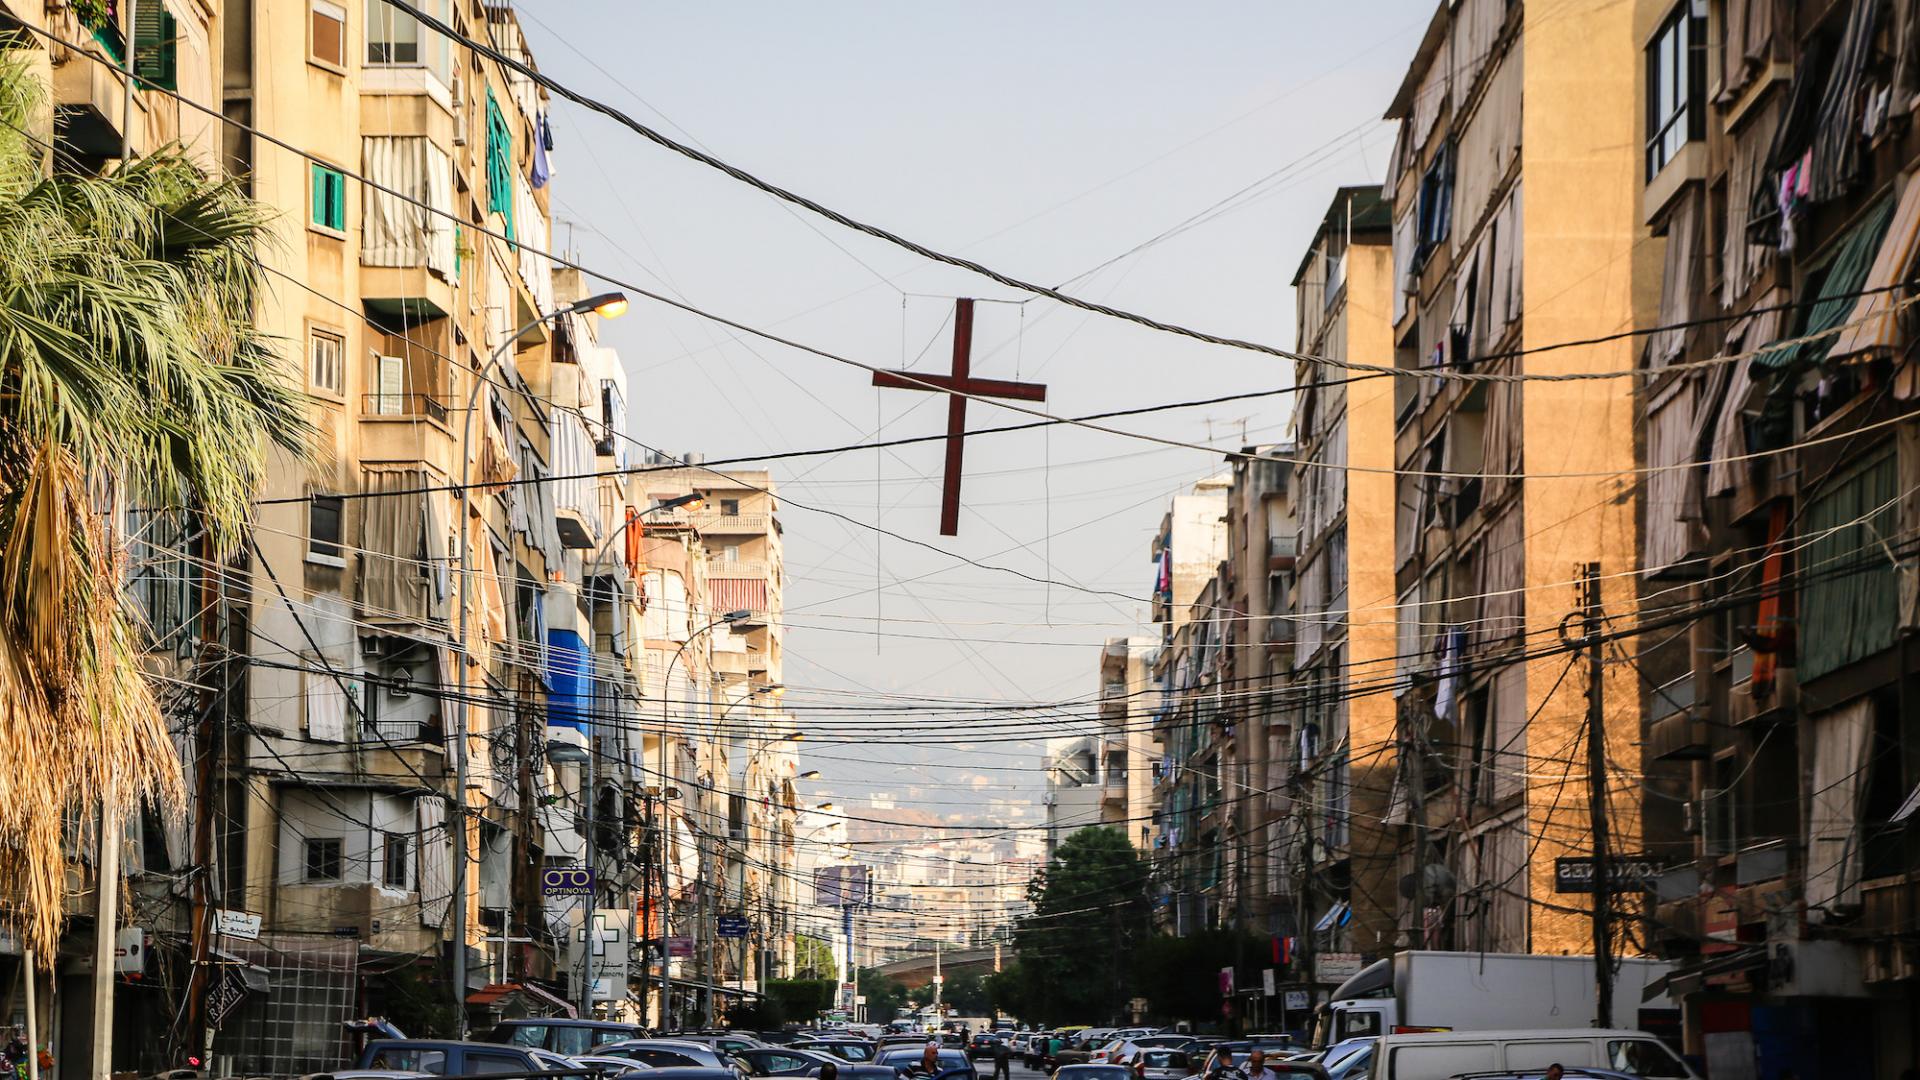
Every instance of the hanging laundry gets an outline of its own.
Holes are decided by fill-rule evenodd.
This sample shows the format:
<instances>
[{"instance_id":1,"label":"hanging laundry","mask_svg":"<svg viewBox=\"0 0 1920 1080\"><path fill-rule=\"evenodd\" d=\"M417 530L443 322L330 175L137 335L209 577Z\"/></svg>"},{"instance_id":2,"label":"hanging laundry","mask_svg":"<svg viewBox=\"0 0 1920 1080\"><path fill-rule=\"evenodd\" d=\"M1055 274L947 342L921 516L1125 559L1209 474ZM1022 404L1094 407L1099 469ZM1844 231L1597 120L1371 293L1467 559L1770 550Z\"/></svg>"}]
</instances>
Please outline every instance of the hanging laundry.
<instances>
[{"instance_id":1,"label":"hanging laundry","mask_svg":"<svg viewBox=\"0 0 1920 1080\"><path fill-rule=\"evenodd\" d=\"M553 174L552 164L550 156L553 146L551 129L547 113L543 111L537 114L533 142L533 157L531 177L532 186L537 189L545 186Z\"/></svg>"}]
</instances>

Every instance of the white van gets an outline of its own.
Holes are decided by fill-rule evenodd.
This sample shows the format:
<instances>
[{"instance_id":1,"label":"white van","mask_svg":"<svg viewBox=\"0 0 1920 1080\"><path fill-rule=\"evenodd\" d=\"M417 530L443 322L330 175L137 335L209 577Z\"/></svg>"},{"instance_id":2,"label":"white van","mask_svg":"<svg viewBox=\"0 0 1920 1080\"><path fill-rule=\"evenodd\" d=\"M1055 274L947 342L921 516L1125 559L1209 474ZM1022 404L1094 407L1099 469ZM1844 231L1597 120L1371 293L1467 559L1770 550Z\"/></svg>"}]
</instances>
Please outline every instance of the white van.
<instances>
[{"instance_id":1,"label":"white van","mask_svg":"<svg viewBox=\"0 0 1920 1080\"><path fill-rule=\"evenodd\" d=\"M1656 1080L1699 1080L1698 1076L1656 1036L1636 1029L1549 1029L1392 1033L1381 1037L1373 1054L1368 1080L1445 1080L1463 1074L1499 1072L1539 1073L1555 1062L1569 1069L1586 1068L1608 1069Z\"/></svg>"}]
</instances>

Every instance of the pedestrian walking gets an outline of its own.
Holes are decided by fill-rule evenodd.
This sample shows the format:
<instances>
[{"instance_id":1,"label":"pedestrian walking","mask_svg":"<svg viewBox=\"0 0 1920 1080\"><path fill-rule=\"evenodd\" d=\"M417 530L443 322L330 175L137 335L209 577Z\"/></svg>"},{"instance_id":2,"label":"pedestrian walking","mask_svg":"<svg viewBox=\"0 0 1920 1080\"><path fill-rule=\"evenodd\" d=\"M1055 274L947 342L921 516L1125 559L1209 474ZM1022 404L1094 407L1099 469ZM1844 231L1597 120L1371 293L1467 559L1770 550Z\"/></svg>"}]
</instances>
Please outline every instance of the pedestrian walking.
<instances>
[{"instance_id":1,"label":"pedestrian walking","mask_svg":"<svg viewBox=\"0 0 1920 1080\"><path fill-rule=\"evenodd\" d=\"M1270 1068L1266 1065L1264 1051L1256 1048L1251 1050L1248 1055L1247 1065L1244 1071L1249 1080L1282 1080L1281 1075L1278 1071Z\"/></svg>"},{"instance_id":2,"label":"pedestrian walking","mask_svg":"<svg viewBox=\"0 0 1920 1080\"><path fill-rule=\"evenodd\" d=\"M993 1076L994 1080L1010 1080L1011 1051L1008 1039L995 1039L992 1046L992 1054L994 1065Z\"/></svg>"},{"instance_id":3,"label":"pedestrian walking","mask_svg":"<svg viewBox=\"0 0 1920 1080\"><path fill-rule=\"evenodd\" d=\"M1249 1080L1246 1072L1235 1065L1231 1051L1221 1050L1219 1054L1219 1058L1214 1068L1208 1075L1207 1080Z\"/></svg>"}]
</instances>

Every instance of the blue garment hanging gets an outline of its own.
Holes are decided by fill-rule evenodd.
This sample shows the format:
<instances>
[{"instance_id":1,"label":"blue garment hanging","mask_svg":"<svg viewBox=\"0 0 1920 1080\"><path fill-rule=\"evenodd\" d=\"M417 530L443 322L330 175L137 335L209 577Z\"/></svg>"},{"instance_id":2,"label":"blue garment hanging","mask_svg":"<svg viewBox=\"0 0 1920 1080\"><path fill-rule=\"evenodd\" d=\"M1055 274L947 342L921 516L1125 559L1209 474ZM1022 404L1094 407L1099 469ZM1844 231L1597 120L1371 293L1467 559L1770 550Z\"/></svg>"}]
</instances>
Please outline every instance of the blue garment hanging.
<instances>
[{"instance_id":1,"label":"blue garment hanging","mask_svg":"<svg viewBox=\"0 0 1920 1080\"><path fill-rule=\"evenodd\" d=\"M533 143L533 155L531 177L532 186L536 189L546 186L552 173L549 153L552 149L552 136L547 114L542 112L537 115Z\"/></svg>"}]
</instances>

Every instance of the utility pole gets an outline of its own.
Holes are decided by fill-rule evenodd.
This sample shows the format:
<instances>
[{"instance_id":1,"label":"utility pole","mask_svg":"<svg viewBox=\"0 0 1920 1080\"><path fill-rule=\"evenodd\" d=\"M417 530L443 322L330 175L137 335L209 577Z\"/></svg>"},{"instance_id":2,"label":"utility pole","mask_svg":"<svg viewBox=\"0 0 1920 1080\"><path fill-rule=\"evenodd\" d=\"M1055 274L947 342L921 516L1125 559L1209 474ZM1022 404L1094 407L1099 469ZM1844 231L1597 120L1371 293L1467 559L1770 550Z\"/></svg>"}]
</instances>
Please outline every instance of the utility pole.
<instances>
[{"instance_id":1,"label":"utility pole","mask_svg":"<svg viewBox=\"0 0 1920 1080\"><path fill-rule=\"evenodd\" d=\"M1413 847L1413 900L1414 908L1410 949L1426 948L1426 917L1427 904L1425 867L1427 855L1423 738L1413 732L1414 711L1417 707L1410 695L1403 699L1400 718L1403 736L1401 754L1408 791L1410 812L1409 817Z\"/></svg>"},{"instance_id":2,"label":"utility pole","mask_svg":"<svg viewBox=\"0 0 1920 1080\"><path fill-rule=\"evenodd\" d=\"M1610 913L1610 828L1607 813L1604 695L1601 641L1601 590L1599 562L1589 562L1580 567L1584 632L1583 645L1588 657L1587 720L1587 759L1590 819L1593 842L1592 899L1592 931L1596 984L1595 1028L1606 1028L1612 1026L1613 1004Z\"/></svg>"},{"instance_id":3,"label":"utility pole","mask_svg":"<svg viewBox=\"0 0 1920 1080\"><path fill-rule=\"evenodd\" d=\"M97 820L96 890L94 971L92 981L93 1023L90 1074L93 1080L111 1080L112 1062L116 934L118 923L118 905L120 826L121 809L117 797L117 785L110 780L103 794L101 811ZM29 1047L30 1056L37 1053L37 1048Z\"/></svg>"}]
</instances>

